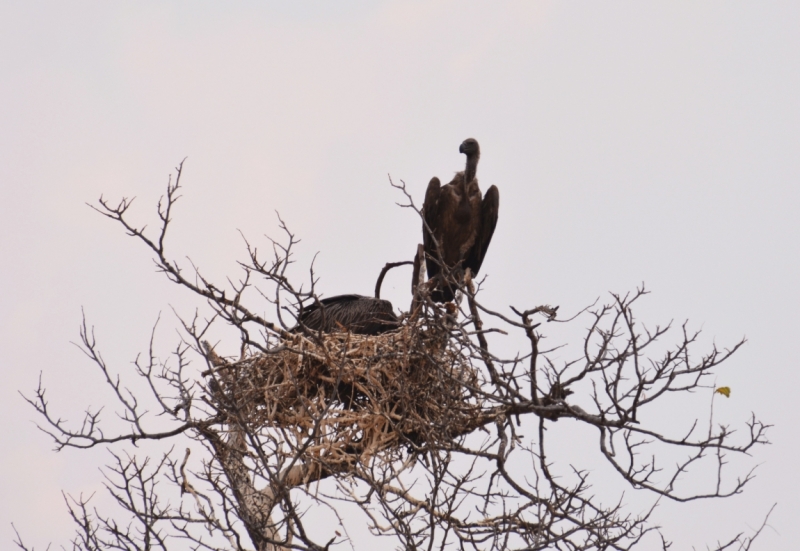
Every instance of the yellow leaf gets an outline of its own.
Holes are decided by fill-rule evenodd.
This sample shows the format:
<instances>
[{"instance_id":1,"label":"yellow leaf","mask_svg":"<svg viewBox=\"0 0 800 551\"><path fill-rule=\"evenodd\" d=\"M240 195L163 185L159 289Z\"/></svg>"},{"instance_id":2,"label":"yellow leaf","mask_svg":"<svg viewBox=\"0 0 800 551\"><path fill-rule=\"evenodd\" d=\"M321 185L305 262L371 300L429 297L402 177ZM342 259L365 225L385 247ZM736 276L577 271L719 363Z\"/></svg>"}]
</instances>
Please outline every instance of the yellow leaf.
<instances>
[{"instance_id":1,"label":"yellow leaf","mask_svg":"<svg viewBox=\"0 0 800 551\"><path fill-rule=\"evenodd\" d=\"M730 387L724 386L725 387L720 387L715 390L715 393L718 393L723 395L726 397L730 397L731 390Z\"/></svg>"}]
</instances>

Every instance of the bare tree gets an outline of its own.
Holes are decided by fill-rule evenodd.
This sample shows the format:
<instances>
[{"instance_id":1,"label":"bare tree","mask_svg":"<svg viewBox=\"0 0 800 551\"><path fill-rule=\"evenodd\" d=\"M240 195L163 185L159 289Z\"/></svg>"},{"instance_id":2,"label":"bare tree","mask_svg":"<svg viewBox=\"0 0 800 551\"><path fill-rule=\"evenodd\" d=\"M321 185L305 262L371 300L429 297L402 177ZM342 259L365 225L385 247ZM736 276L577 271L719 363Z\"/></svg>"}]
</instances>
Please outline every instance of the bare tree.
<instances>
[{"instance_id":1,"label":"bare tree","mask_svg":"<svg viewBox=\"0 0 800 551\"><path fill-rule=\"evenodd\" d=\"M156 266L167 278L204 299L212 315L181 320L183 336L168 361L158 361L152 338L149 353L137 359L132 373L119 373L104 361L92 330L84 318L80 334L82 348L112 390L124 429L114 432L98 410L88 409L81 424L70 425L49 407L42 382L29 400L58 449L108 447L113 458L106 471L106 486L119 507L116 511L97 511L86 497L64 497L77 530L71 549L321 550L352 543L347 526L361 526L385 540L382 549L527 549L592 550L670 547L651 518L658 500L685 501L726 498L742 492L753 476L753 470L727 472L730 456L746 456L766 439L767 426L754 416L739 432L704 418L718 391L711 383L718 367L744 344L696 353L698 334L685 324L647 327L634 317L633 308L647 294L643 287L624 295L612 294L608 305L592 305L566 321L557 319L557 306L513 307L504 313L479 301L480 283L450 273L451 285L460 289L462 306L433 304L417 256L411 306L398 330L375 336L310 331L297 322L305 308L318 302L313 266L302 286L286 276L297 240L281 220L282 240L274 241L268 258L245 240L247 256L238 279L218 286L193 266L186 271L166 251L165 242L181 187L181 165L158 206L159 227L154 235L129 222L130 199L113 204L101 197L95 208L152 251ZM642 511L632 511L619 500L606 504L590 486L591 475L579 456L565 463L551 461L551 442L565 431L574 433L577 424L595 432L595 451L616 473L618 487L639 489L652 497ZM709 396L687 425L658 423L649 413L673 396L693 393ZM584 323L589 327L576 348L542 348L543 324ZM237 330L239 357L223 359L206 341L210 329L220 323ZM748 549L760 530L718 543L713 549ZM164 441L170 448L161 455L148 454L133 446L144 441ZM308 523L309 508L324 507L333 524ZM130 390L130 376L145 382L150 394ZM524 348L511 357L495 352L519 342ZM399 185L409 207L419 213L403 183ZM275 312L272 321L259 314L270 308ZM29 549L18 534L17 546Z\"/></svg>"}]
</instances>

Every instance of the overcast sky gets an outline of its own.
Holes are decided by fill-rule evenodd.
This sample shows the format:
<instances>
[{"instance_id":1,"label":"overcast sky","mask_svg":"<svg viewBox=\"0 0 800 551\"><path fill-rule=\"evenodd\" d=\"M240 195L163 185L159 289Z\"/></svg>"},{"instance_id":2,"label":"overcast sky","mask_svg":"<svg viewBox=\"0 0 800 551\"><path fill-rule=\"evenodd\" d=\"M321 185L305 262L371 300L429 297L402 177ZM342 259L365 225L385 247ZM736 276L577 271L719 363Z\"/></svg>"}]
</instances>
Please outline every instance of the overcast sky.
<instances>
[{"instance_id":1,"label":"overcast sky","mask_svg":"<svg viewBox=\"0 0 800 551\"><path fill-rule=\"evenodd\" d=\"M200 303L156 273L147 251L84 205L100 197L137 196L133 217L153 225L155 204L175 166L186 156L184 186L169 245L175 258L189 257L212 278L233 274L244 251L239 231L260 244L277 232L276 210L302 241L297 260L304 268L316 252L321 293L370 292L384 262L409 259L420 236L419 221L394 203L401 199L387 179L403 180L420 203L431 175L446 180L464 164L457 145L470 135L481 142L480 184L499 186L501 199L499 224L481 273L488 276L484 300L499 307L552 303L571 313L612 291L627 292L643 282L652 292L639 316L648 323L688 320L723 347L746 335L749 343L719 372L718 381L733 388L730 400L717 400L717 420L740 425L753 411L773 425L770 447L756 450L757 478L744 494L728 501L662 507L659 521L678 549L700 547L757 525L773 503L779 504L757 549L794 550L800 538L798 359L800 152L800 5L796 2L335 2L54 2L0 1L0 206L2 386L0 448L0 548L10 547L11 521L36 548L65 541L72 531L60 494L98 490L106 451L54 453L18 392L31 393L41 372L54 407L73 420L85 405L104 402L99 376L74 345L83 307L109 363L125 374L161 311L164 343L177 340L172 309L187 313ZM406 306L409 274L399 269L387 278L385 293L400 307Z\"/></svg>"}]
</instances>

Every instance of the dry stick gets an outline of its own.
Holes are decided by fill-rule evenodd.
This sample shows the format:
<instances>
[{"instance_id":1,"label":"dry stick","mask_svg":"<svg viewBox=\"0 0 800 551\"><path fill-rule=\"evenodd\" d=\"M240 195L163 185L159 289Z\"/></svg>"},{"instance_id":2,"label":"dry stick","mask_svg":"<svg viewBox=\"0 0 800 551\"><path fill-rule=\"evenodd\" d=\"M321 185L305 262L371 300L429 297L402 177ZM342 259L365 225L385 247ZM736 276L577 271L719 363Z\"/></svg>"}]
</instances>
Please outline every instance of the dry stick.
<instances>
[{"instance_id":1,"label":"dry stick","mask_svg":"<svg viewBox=\"0 0 800 551\"><path fill-rule=\"evenodd\" d=\"M405 265L410 265L414 264L414 261L402 261L400 262L386 263L380 273L376 283L375 290L375 298L380 298L380 290L384 279L387 272L393 268Z\"/></svg>"},{"instance_id":2,"label":"dry stick","mask_svg":"<svg viewBox=\"0 0 800 551\"><path fill-rule=\"evenodd\" d=\"M490 373L491 380L495 386L502 386L507 388L507 385L501 385L493 362L488 353L488 346L483 329L483 324L478 311L475 301L475 291L473 283L471 269L467 267L465 275L465 284L467 291L468 303L473 323L475 327L480 347L480 354Z\"/></svg>"},{"instance_id":3,"label":"dry stick","mask_svg":"<svg viewBox=\"0 0 800 551\"><path fill-rule=\"evenodd\" d=\"M157 242L144 235L145 227L137 228L132 225L123 217L131 204L130 200L123 198L121 202L117 207L113 207L101 196L99 202L102 208L89 204L90 208L111 219L120 222L130 236L137 237L143 242L155 253L157 258L156 263L160 271L165 273L175 282L187 288L217 305L227 307L230 312L240 314L242 323L252 321L286 338L291 334L242 306L237 299L232 300L225 297L224 293L208 282L195 270L195 276L203 282L204 288L193 283L183 276L180 269L173 263L167 259L164 247L164 241L168 225L171 220L171 209L179 197L175 195L181 187L180 182L183 166L183 160L178 167L175 183L168 184L166 206L162 208L160 202L158 213L162 223Z\"/></svg>"},{"instance_id":4,"label":"dry stick","mask_svg":"<svg viewBox=\"0 0 800 551\"><path fill-rule=\"evenodd\" d=\"M422 302L422 298L420 294L424 288L425 280L425 271L423 266L423 262L425 257L424 244L418 244L417 248L417 252L415 256L412 277L412 300L410 310L410 315L413 320L416 317L418 308Z\"/></svg>"},{"instance_id":5,"label":"dry stick","mask_svg":"<svg viewBox=\"0 0 800 551\"><path fill-rule=\"evenodd\" d=\"M530 371L530 383L531 401L536 405L540 405L540 401L538 395L537 370L537 363L539 351L538 346L538 338L534 331L534 325L531 325L529 317L526 312L521 314L522 320L525 326L525 332L531 344Z\"/></svg>"},{"instance_id":6,"label":"dry stick","mask_svg":"<svg viewBox=\"0 0 800 551\"><path fill-rule=\"evenodd\" d=\"M181 486L181 496L185 493L189 493L193 495L196 500L198 496L197 493L188 480L185 470L186 465L191 452L190 453L190 448L186 448L185 456L182 463L180 467L180 471L182 479Z\"/></svg>"},{"instance_id":7,"label":"dry stick","mask_svg":"<svg viewBox=\"0 0 800 551\"><path fill-rule=\"evenodd\" d=\"M192 495L195 500L197 508L201 515L206 518L209 532L211 533L213 528L218 528L222 526L215 514L213 505L210 499L206 496L197 492L188 480L186 472L186 466L191 452L190 448L186 448L186 452L179 469L182 480L181 485L181 495L188 493ZM236 543L232 534L222 531L232 548L236 548ZM201 503L200 496L207 501L208 508Z\"/></svg>"},{"instance_id":8,"label":"dry stick","mask_svg":"<svg viewBox=\"0 0 800 551\"><path fill-rule=\"evenodd\" d=\"M233 369L241 366L251 361L250 357L244 358L237 361L213 367L201 372L201 377L206 377L214 373L218 373L222 371ZM287 345L282 345L277 347L269 349L267 352L261 352L262 355L272 355L280 353L287 349Z\"/></svg>"},{"instance_id":9,"label":"dry stick","mask_svg":"<svg viewBox=\"0 0 800 551\"><path fill-rule=\"evenodd\" d=\"M541 324L531 324L530 316L537 313L543 313L547 315L548 321L552 321L555 317L559 307L552 307L548 305L544 305L521 312L512 306L511 310L519 316L522 320L525 332L531 344L530 368L530 384L531 400L534 405L540 405L541 403L537 394L538 390L537 375L537 362L539 353L538 344L539 339L534 330Z\"/></svg>"},{"instance_id":10,"label":"dry stick","mask_svg":"<svg viewBox=\"0 0 800 551\"><path fill-rule=\"evenodd\" d=\"M423 257L424 257L424 247L422 244L418 244L416 252L415 251L414 262L412 272L411 290L412 296L412 301L416 294L420 281Z\"/></svg>"}]
</instances>

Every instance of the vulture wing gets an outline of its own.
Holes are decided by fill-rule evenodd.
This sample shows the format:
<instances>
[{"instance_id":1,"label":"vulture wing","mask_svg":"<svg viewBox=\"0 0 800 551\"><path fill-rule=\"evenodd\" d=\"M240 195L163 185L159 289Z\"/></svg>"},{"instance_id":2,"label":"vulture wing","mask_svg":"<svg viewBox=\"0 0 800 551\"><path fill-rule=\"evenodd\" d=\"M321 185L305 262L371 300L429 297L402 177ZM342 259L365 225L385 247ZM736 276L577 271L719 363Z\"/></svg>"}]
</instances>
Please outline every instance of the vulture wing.
<instances>
[{"instance_id":1,"label":"vulture wing","mask_svg":"<svg viewBox=\"0 0 800 551\"><path fill-rule=\"evenodd\" d=\"M496 186L492 185L487 191L481 203L480 220L480 224L475 242L468 252L464 266L470 268L471 272L476 276L479 271L493 235L497 223L499 206L499 192Z\"/></svg>"}]
</instances>

